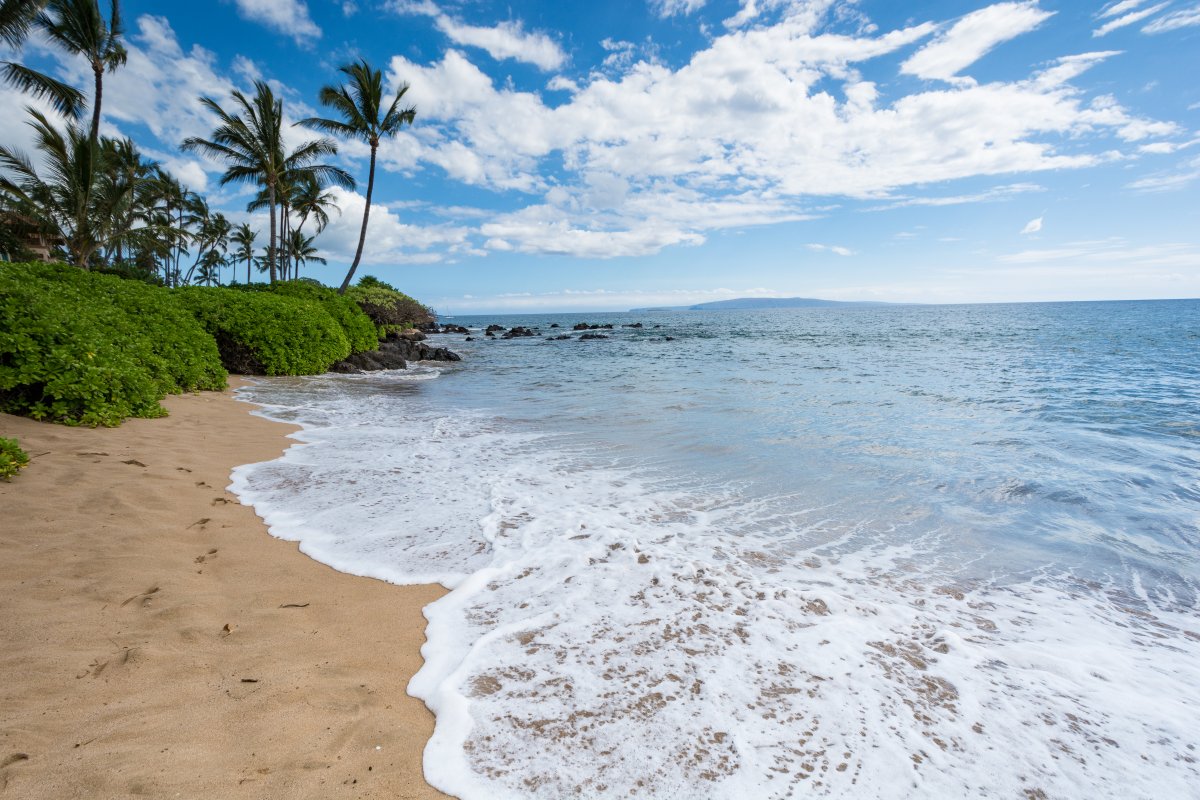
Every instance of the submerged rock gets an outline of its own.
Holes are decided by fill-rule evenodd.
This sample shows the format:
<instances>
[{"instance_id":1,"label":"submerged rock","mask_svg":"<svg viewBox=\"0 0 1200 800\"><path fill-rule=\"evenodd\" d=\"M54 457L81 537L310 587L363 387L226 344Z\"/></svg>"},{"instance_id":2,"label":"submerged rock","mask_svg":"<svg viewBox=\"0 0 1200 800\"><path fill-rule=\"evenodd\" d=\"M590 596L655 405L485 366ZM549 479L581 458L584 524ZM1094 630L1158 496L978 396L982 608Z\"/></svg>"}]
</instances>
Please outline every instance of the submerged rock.
<instances>
[{"instance_id":1,"label":"submerged rock","mask_svg":"<svg viewBox=\"0 0 1200 800\"><path fill-rule=\"evenodd\" d=\"M586 333L580 336L580 340L587 340L606 339L610 338L608 335L595 333Z\"/></svg>"}]
</instances>

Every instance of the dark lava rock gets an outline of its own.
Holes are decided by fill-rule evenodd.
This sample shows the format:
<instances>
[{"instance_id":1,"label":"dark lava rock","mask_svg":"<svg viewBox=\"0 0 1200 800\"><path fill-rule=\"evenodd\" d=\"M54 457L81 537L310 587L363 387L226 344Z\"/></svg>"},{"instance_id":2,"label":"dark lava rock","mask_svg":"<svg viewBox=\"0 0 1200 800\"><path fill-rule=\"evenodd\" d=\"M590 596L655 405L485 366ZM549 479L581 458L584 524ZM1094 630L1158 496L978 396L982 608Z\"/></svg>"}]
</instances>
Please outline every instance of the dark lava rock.
<instances>
[{"instance_id":1,"label":"dark lava rock","mask_svg":"<svg viewBox=\"0 0 1200 800\"><path fill-rule=\"evenodd\" d=\"M628 324L621 326L627 328L640 329L645 326L639 322L638 323Z\"/></svg>"},{"instance_id":2,"label":"dark lava rock","mask_svg":"<svg viewBox=\"0 0 1200 800\"><path fill-rule=\"evenodd\" d=\"M555 336L547 336L546 339L552 341L571 340L574 338L570 335L566 334Z\"/></svg>"},{"instance_id":3,"label":"dark lava rock","mask_svg":"<svg viewBox=\"0 0 1200 800\"><path fill-rule=\"evenodd\" d=\"M584 322L580 322L573 326L573 330L578 331L588 330L589 328L595 326L589 326L589 324Z\"/></svg>"},{"instance_id":4,"label":"dark lava rock","mask_svg":"<svg viewBox=\"0 0 1200 800\"><path fill-rule=\"evenodd\" d=\"M469 332L468 328L460 325L443 324L441 331L443 333L451 333L468 334Z\"/></svg>"},{"instance_id":5,"label":"dark lava rock","mask_svg":"<svg viewBox=\"0 0 1200 800\"><path fill-rule=\"evenodd\" d=\"M558 328L561 326L557 323L553 323L548 327L553 328Z\"/></svg>"},{"instance_id":6,"label":"dark lava rock","mask_svg":"<svg viewBox=\"0 0 1200 800\"><path fill-rule=\"evenodd\" d=\"M396 332L388 335L375 351L351 354L348 358L332 366L331 371L343 373L367 372L390 369L405 369L408 361L419 361L423 360L452 362L462 360L459 355L445 348L435 348L419 341L414 341L404 332Z\"/></svg>"},{"instance_id":7,"label":"dark lava rock","mask_svg":"<svg viewBox=\"0 0 1200 800\"><path fill-rule=\"evenodd\" d=\"M611 338L607 335L603 334L589 333L584 333L580 338L580 340L587 340L606 339Z\"/></svg>"},{"instance_id":8,"label":"dark lava rock","mask_svg":"<svg viewBox=\"0 0 1200 800\"><path fill-rule=\"evenodd\" d=\"M426 340L426 335L422 331L415 329L406 329L395 333L394 335L410 341L415 341L417 342Z\"/></svg>"},{"instance_id":9,"label":"dark lava rock","mask_svg":"<svg viewBox=\"0 0 1200 800\"><path fill-rule=\"evenodd\" d=\"M535 331L525 327L520 326L516 326L502 335L500 338L505 339L511 339L521 337L531 337L539 334Z\"/></svg>"},{"instance_id":10,"label":"dark lava rock","mask_svg":"<svg viewBox=\"0 0 1200 800\"><path fill-rule=\"evenodd\" d=\"M344 360L333 365L329 371L340 373L354 373L367 372L391 369L405 369L407 365L405 359L397 353L392 351L378 350L377 351L354 353Z\"/></svg>"},{"instance_id":11,"label":"dark lava rock","mask_svg":"<svg viewBox=\"0 0 1200 800\"><path fill-rule=\"evenodd\" d=\"M495 338L495 333L491 331L487 331L484 336L491 338Z\"/></svg>"},{"instance_id":12,"label":"dark lava rock","mask_svg":"<svg viewBox=\"0 0 1200 800\"><path fill-rule=\"evenodd\" d=\"M469 342L471 341L475 341L474 337L470 336L466 336L464 340Z\"/></svg>"},{"instance_id":13,"label":"dark lava rock","mask_svg":"<svg viewBox=\"0 0 1200 800\"><path fill-rule=\"evenodd\" d=\"M664 340L665 341L675 341L675 337L670 336L666 336Z\"/></svg>"},{"instance_id":14,"label":"dark lava rock","mask_svg":"<svg viewBox=\"0 0 1200 800\"><path fill-rule=\"evenodd\" d=\"M661 324L657 324L653 326L653 329L657 329L661 328Z\"/></svg>"},{"instance_id":15,"label":"dark lava rock","mask_svg":"<svg viewBox=\"0 0 1200 800\"><path fill-rule=\"evenodd\" d=\"M502 326L493 324L488 326L485 330L485 332L491 333L503 331L506 329Z\"/></svg>"},{"instance_id":16,"label":"dark lava rock","mask_svg":"<svg viewBox=\"0 0 1200 800\"><path fill-rule=\"evenodd\" d=\"M608 324L600 325L596 325L590 326L594 329L605 329L612 330L614 327L614 325L610 323Z\"/></svg>"}]
</instances>

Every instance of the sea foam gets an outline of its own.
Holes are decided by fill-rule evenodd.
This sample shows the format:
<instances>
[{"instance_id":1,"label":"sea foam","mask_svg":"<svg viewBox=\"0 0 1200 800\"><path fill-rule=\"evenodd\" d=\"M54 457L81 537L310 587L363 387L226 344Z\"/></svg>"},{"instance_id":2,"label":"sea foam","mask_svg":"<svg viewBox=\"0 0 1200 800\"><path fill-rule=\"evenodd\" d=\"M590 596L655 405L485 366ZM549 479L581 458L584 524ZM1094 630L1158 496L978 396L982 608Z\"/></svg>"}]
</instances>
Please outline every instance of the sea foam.
<instances>
[{"instance_id":1,"label":"sea foam","mask_svg":"<svg viewBox=\"0 0 1200 800\"><path fill-rule=\"evenodd\" d=\"M806 503L802 496L751 497L735 483L695 485L558 437L527 432L495 415L440 408L406 392L404 385L436 374L377 376L368 392L339 377L265 382L241 392L267 415L305 426L280 460L236 469L232 489L262 514L274 535L300 542L303 552L340 570L400 583L437 581L454 590L429 607L425 665L409 686L438 716L424 771L430 784L467 800L509 798L1063 797L1195 797L1200 783L1200 636L1195 601L1155 582L1078 578L1064 570L965 579L951 531L857 516L852 506Z\"/></svg>"}]
</instances>

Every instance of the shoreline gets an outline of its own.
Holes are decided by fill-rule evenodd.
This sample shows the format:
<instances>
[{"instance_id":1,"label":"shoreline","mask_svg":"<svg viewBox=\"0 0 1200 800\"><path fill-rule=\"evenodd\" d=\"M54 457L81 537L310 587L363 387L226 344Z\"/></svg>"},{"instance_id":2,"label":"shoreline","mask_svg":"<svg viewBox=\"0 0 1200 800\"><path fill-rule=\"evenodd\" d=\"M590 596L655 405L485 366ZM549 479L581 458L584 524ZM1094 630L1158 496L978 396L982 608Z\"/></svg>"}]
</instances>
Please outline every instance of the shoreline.
<instances>
[{"instance_id":1,"label":"shoreline","mask_svg":"<svg viewBox=\"0 0 1200 800\"><path fill-rule=\"evenodd\" d=\"M296 544L271 537L255 512L226 490L232 467L277 458L288 446L290 426L251 414L254 405L234 401L231 390L166 397L167 419L130 419L118 428L71 428L0 414L0 435L19 438L32 464L10 483L0 482L0 595L6 611L0 618L0 795L28 798L113 797L446 797L424 783L423 748L433 729L433 715L405 689L420 665L425 626L422 608L445 593L441 586L397 586L336 571L302 554Z\"/></svg>"}]
</instances>

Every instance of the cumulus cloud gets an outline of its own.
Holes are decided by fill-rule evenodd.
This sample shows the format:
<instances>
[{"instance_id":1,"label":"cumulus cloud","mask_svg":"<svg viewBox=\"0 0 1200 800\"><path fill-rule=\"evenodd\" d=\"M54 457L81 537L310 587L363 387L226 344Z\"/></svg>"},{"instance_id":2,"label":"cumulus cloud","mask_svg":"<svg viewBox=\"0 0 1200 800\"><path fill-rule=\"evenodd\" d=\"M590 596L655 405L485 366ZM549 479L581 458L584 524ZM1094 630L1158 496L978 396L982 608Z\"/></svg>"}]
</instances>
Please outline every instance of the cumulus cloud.
<instances>
[{"instance_id":1,"label":"cumulus cloud","mask_svg":"<svg viewBox=\"0 0 1200 800\"><path fill-rule=\"evenodd\" d=\"M1200 26L1200 5L1195 5L1191 7L1173 12L1153 21L1142 29L1143 33L1158 34L1176 30L1187 27Z\"/></svg>"},{"instance_id":2,"label":"cumulus cloud","mask_svg":"<svg viewBox=\"0 0 1200 800\"><path fill-rule=\"evenodd\" d=\"M301 44L308 44L322 36L322 31L311 18L307 4L304 0L236 0L236 4L242 16L291 37Z\"/></svg>"},{"instance_id":3,"label":"cumulus cloud","mask_svg":"<svg viewBox=\"0 0 1200 800\"><path fill-rule=\"evenodd\" d=\"M1166 8L1171 3L1163 2L1144 9L1139 9L1110 20L1093 31L1093 37L1103 37L1114 30L1132 25Z\"/></svg>"},{"instance_id":4,"label":"cumulus cloud","mask_svg":"<svg viewBox=\"0 0 1200 800\"><path fill-rule=\"evenodd\" d=\"M1121 156L1109 143L1098 150L1093 143L1107 136L1140 143L1177 134L1176 126L1131 115L1113 97L1088 98L1071 83L1113 51L1064 56L1021 80L980 84L963 82L881 101L878 87L860 76L857 65L911 48L937 28L932 22L874 35L823 33L810 14L724 34L676 68L651 59L631 60L613 74L594 73L572 86L568 100L549 107L540 94L498 84L459 51L449 50L440 61L422 65L397 55L390 64L390 80L409 82L423 121L385 162L407 171L431 163L463 183L499 190L515 190L533 196L528 207L492 221L485 238L490 248L591 256L647 254L669 245L695 243L715 229L813 217L823 197L893 200L896 190L972 177L1010 175L1095 165ZM981 11L1010 35L1034 27L1049 16L1031 3L1005 3ZM988 192L928 199L928 205L994 200L1033 188L1027 184L1006 184ZM974 37L978 17L966 28L960 19L943 38L970 40L971 59L997 40ZM900 198L897 203L921 205L919 198ZM614 41L609 52L629 52Z\"/></svg>"},{"instance_id":5,"label":"cumulus cloud","mask_svg":"<svg viewBox=\"0 0 1200 800\"><path fill-rule=\"evenodd\" d=\"M1041 231L1043 226L1043 217L1038 217L1028 222L1021 231L1022 236L1036 233Z\"/></svg>"},{"instance_id":6,"label":"cumulus cloud","mask_svg":"<svg viewBox=\"0 0 1200 800\"><path fill-rule=\"evenodd\" d=\"M956 77L962 70L974 63L1000 44L1036 28L1054 13L1039 9L1036 0L1025 2L1009 2L996 4L965 15L932 42L920 50L902 64L901 71L921 78L947 81L964 80Z\"/></svg>"},{"instance_id":7,"label":"cumulus cloud","mask_svg":"<svg viewBox=\"0 0 1200 800\"><path fill-rule=\"evenodd\" d=\"M373 201L371 209L369 233L364 250L363 263L369 265L438 263L470 248L468 228L451 224L421 225L402 222L397 210ZM350 263L358 244L363 212L366 206L365 195L333 186L329 191L333 194L338 213L331 215L330 223L315 243L333 260Z\"/></svg>"}]
</instances>

